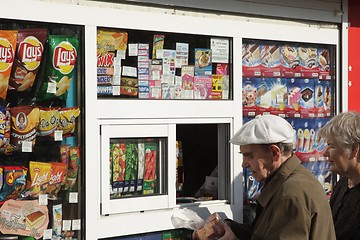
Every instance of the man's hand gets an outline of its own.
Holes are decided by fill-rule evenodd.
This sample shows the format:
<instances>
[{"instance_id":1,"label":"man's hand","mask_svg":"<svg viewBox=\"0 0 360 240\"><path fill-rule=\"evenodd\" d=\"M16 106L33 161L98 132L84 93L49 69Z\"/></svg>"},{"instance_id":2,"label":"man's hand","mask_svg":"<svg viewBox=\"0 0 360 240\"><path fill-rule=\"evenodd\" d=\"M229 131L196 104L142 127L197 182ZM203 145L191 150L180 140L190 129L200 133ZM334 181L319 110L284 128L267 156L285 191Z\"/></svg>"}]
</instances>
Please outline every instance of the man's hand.
<instances>
[{"instance_id":1,"label":"man's hand","mask_svg":"<svg viewBox=\"0 0 360 240\"><path fill-rule=\"evenodd\" d=\"M220 238L217 240L239 240L234 233L228 224L225 222L224 226L225 234Z\"/></svg>"}]
</instances>

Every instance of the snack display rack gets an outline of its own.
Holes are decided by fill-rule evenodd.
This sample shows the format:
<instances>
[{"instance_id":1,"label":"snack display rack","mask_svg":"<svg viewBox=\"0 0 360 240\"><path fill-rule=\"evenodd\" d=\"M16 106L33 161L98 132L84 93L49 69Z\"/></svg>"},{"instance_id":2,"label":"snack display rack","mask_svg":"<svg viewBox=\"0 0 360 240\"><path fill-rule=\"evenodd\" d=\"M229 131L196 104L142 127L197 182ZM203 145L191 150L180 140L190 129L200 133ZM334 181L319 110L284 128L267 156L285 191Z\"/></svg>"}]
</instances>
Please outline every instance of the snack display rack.
<instances>
[{"instance_id":1,"label":"snack display rack","mask_svg":"<svg viewBox=\"0 0 360 240\"><path fill-rule=\"evenodd\" d=\"M62 187L63 195L58 196L59 202L48 198L48 205L42 203L43 197L31 199L48 211L41 237L53 230L51 212L57 210L56 205L63 204L63 208L74 214L62 218L61 227L75 233L71 239L106 239L110 238L133 239L142 234L154 233L157 239L171 235L170 231L175 230L170 218L184 208L192 209L205 219L211 214L217 212L221 217L243 221L243 195L241 157L236 148L227 142L248 117L253 117L244 104L242 90L255 79L261 79L261 71L259 76L244 76L244 45L257 42L264 46L289 44L293 47L315 47L318 53L325 49L331 53L331 117L340 106L340 83L338 73L339 30L333 27L322 27L282 20L267 22L258 21L254 18L232 17L220 17L215 14L210 14L200 17L190 12L180 15L149 7L129 8L121 4L117 7L84 6L71 3L61 3L38 1L22 1L16 13L2 13L2 21L18 22L26 26L44 27L55 33L75 32L79 43L75 72L68 98L59 100L63 107L79 107L75 129L68 141L66 136L53 143L60 150L60 146L69 144L80 149L79 170L75 187L71 191ZM42 145L41 136L36 136L36 146L44 146L45 155L51 150L46 141ZM45 92L55 94L53 81L47 81ZM35 14L27 9L43 9ZM257 50L261 56L263 47ZM292 79L291 75L283 78ZM60 78L55 85L60 85ZM40 86L38 93L43 93ZM321 114L329 114L324 110Z\"/></svg>"}]
</instances>

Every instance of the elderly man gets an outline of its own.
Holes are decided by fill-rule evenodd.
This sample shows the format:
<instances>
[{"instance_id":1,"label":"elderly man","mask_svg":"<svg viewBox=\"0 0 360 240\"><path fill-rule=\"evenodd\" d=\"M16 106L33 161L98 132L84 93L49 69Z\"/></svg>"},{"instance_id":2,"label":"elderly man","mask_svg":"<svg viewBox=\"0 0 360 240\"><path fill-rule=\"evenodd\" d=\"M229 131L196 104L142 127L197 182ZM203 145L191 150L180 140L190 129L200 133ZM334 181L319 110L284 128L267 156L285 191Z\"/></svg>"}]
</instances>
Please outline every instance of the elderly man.
<instances>
[{"instance_id":1,"label":"elderly man","mask_svg":"<svg viewBox=\"0 0 360 240\"><path fill-rule=\"evenodd\" d=\"M243 168L249 168L253 176L257 181L263 183L261 193L257 199L256 216L250 227L231 220L226 220L225 233L221 240L245 239L258 240L278 240L282 239L291 240L336 240L330 207L324 191L318 180L303 166L293 152L294 131L291 125L283 118L272 115L265 115L256 117L242 126L229 142L240 146L240 151L243 156Z\"/></svg>"}]
</instances>

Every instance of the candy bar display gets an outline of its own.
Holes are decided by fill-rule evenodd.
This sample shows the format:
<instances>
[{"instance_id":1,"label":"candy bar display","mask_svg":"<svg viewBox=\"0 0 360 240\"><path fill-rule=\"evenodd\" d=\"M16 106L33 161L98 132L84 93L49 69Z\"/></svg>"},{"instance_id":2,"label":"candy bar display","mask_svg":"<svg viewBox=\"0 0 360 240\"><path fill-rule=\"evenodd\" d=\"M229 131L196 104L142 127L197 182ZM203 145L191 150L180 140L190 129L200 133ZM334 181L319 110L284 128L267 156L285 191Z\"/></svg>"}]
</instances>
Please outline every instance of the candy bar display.
<instances>
[{"instance_id":1,"label":"candy bar display","mask_svg":"<svg viewBox=\"0 0 360 240\"><path fill-rule=\"evenodd\" d=\"M98 28L97 35L97 88L98 98L124 98L147 99L181 99L214 100L231 99L229 88L232 78L231 46L232 42L230 38L171 33L162 33L125 29L108 29Z\"/></svg>"},{"instance_id":2,"label":"candy bar display","mask_svg":"<svg viewBox=\"0 0 360 240\"><path fill-rule=\"evenodd\" d=\"M76 239L81 238L81 227L66 223L80 220L82 216L81 210L77 204L75 209L71 204L79 202L69 197L79 193L81 178L80 167L82 161L81 157L80 128L79 123L81 116L80 98L77 93L77 89L80 85L80 71L75 70L81 61L79 54L79 41L81 34L81 28L70 26L59 26L37 23L21 24L13 23L11 30L0 30L0 172L0 239L5 235L20 239L29 237L25 239ZM7 23L0 22L0 29L4 29Z\"/></svg>"}]
</instances>

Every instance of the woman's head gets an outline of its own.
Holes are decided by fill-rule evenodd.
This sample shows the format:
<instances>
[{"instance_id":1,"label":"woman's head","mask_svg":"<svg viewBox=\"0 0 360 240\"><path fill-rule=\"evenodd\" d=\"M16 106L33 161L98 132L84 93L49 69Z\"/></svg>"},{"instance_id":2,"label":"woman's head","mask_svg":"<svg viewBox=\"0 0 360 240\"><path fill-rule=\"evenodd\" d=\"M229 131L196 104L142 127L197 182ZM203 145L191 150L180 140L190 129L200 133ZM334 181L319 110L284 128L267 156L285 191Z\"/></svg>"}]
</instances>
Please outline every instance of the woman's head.
<instances>
[{"instance_id":1,"label":"woman's head","mask_svg":"<svg viewBox=\"0 0 360 240\"><path fill-rule=\"evenodd\" d=\"M340 174L340 175L350 177L358 170L356 169L360 170L360 156L359 152L360 146L360 114L356 112L344 112L337 115L330 120L324 127L319 130L318 135L318 140L323 140L327 145L327 146L324 152L324 156L327 157L330 164L330 171Z\"/></svg>"}]
</instances>

